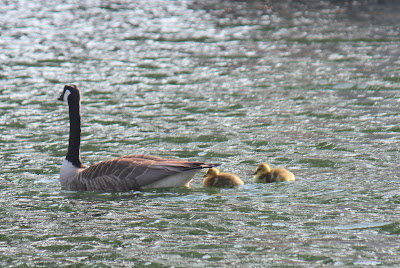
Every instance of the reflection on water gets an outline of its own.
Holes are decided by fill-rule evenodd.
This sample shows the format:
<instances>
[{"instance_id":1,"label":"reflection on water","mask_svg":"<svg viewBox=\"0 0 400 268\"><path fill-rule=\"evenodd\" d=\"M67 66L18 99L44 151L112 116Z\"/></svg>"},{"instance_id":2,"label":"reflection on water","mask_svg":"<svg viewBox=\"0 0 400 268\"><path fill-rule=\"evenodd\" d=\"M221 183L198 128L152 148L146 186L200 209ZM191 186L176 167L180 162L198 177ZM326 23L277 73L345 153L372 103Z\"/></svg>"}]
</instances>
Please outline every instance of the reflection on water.
<instances>
[{"instance_id":1,"label":"reflection on water","mask_svg":"<svg viewBox=\"0 0 400 268\"><path fill-rule=\"evenodd\" d=\"M3 267L76 265L124 267L139 266L243 267L288 266L397 266L399 262L399 127L399 5L391 1L143 1L91 2L59 1L9 1L1 5L0 76L0 167L0 262ZM197 176L190 189L173 189L128 193L78 193L61 190L58 181L59 166L66 152L68 129L66 107L55 100L66 83L78 83L83 95L82 159L88 165L108 158L135 153L148 153L161 156L222 162L221 170L238 174L247 184L236 189L204 189L201 184L203 173ZM252 173L259 162L265 161L274 166L284 166L296 173L296 183L252 184Z\"/></svg>"}]
</instances>

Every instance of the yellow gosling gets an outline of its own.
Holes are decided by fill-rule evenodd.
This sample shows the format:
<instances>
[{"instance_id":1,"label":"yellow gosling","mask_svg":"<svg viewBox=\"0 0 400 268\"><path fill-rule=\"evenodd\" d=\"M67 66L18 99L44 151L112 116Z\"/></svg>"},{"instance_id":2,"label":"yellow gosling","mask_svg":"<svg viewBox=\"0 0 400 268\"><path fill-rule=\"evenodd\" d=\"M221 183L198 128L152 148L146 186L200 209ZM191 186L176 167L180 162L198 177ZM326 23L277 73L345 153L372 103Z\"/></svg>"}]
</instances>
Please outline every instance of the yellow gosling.
<instances>
[{"instance_id":1,"label":"yellow gosling","mask_svg":"<svg viewBox=\"0 0 400 268\"><path fill-rule=\"evenodd\" d=\"M265 163L260 163L262 164L259 164L254 175L254 182L259 183L270 183L274 182L291 181L295 181L295 177L293 173L283 168L273 168L271 169L269 165Z\"/></svg>"},{"instance_id":2,"label":"yellow gosling","mask_svg":"<svg viewBox=\"0 0 400 268\"><path fill-rule=\"evenodd\" d=\"M239 177L233 174L229 173L220 173L218 169L214 168L209 168L206 173L206 177L203 182L203 186L206 187L214 187L227 188L231 188L237 186L243 185L244 183Z\"/></svg>"}]
</instances>

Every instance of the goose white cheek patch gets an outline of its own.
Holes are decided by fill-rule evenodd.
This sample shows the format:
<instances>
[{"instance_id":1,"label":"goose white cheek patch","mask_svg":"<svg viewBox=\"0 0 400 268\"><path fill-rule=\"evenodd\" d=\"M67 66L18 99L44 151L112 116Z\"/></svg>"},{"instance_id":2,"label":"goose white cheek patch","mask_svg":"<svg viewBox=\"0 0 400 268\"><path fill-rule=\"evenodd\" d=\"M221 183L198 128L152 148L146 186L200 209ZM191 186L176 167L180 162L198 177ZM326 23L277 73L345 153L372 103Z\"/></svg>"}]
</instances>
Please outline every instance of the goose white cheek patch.
<instances>
[{"instance_id":1,"label":"goose white cheek patch","mask_svg":"<svg viewBox=\"0 0 400 268\"><path fill-rule=\"evenodd\" d=\"M64 94L63 100L64 102L68 102L68 96L72 93L68 90L66 90Z\"/></svg>"}]
</instances>

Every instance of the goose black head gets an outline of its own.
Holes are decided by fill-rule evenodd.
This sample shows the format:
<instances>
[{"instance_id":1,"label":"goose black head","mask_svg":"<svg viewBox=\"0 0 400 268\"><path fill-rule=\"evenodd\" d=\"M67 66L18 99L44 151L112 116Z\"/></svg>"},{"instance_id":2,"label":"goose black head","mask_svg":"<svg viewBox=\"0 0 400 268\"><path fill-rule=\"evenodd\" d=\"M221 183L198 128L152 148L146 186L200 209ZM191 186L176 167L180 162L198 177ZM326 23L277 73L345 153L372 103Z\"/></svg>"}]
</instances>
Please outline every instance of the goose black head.
<instances>
[{"instance_id":1,"label":"goose black head","mask_svg":"<svg viewBox=\"0 0 400 268\"><path fill-rule=\"evenodd\" d=\"M59 97L58 100L68 102L69 97L71 96L78 99L79 101L80 96L78 87L77 86L73 84L68 84L70 85L65 85L65 86L62 93Z\"/></svg>"}]
</instances>

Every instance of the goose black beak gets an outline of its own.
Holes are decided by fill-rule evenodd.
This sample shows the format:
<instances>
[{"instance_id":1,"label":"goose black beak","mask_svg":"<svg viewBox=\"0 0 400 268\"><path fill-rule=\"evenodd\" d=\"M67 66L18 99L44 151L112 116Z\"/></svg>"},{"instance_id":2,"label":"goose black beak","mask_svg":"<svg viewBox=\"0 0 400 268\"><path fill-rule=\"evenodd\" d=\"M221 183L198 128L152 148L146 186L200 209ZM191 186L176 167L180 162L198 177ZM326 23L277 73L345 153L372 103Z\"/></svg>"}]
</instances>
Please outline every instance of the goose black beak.
<instances>
[{"instance_id":1,"label":"goose black beak","mask_svg":"<svg viewBox=\"0 0 400 268\"><path fill-rule=\"evenodd\" d=\"M64 98L63 94L64 96L63 92L57 99L57 100L62 101L63 101L63 96Z\"/></svg>"}]
</instances>

